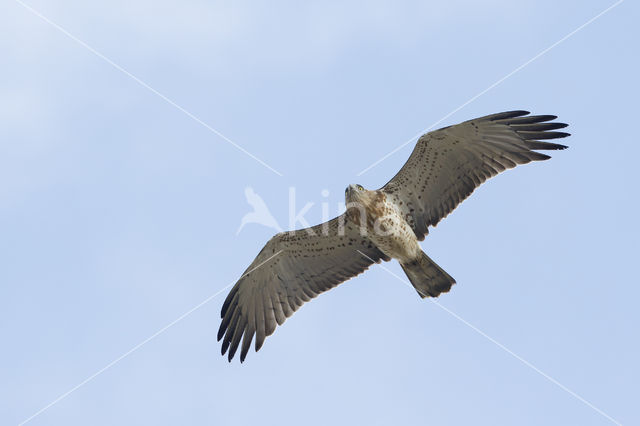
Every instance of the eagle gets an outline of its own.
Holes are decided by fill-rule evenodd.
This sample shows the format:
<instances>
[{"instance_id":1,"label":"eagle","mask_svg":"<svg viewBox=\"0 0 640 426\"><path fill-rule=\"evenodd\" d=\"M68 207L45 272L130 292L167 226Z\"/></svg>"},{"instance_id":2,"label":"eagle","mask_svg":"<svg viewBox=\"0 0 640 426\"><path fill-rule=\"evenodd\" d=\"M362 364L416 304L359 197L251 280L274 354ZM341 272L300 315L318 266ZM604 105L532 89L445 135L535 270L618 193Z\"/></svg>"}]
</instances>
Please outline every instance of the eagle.
<instances>
[{"instance_id":1,"label":"eagle","mask_svg":"<svg viewBox=\"0 0 640 426\"><path fill-rule=\"evenodd\" d=\"M420 297L436 297L450 290L456 281L424 253L419 244L428 233L430 227L434 227L487 179L520 164L550 159L540 150L562 150L568 146L544 141L566 137L570 134L555 130L565 128L568 124L553 121L558 117L551 115L529 115L528 111L519 110L492 114L426 133L419 138L408 160L394 177L380 189L368 190L358 184L350 184L345 191L346 212L322 224L299 230L278 233L269 240L227 295L221 310L221 322L217 337L222 342L221 353L231 361L240 346L240 361L243 363L255 336L255 352L259 350L268 336L307 301L368 269L372 264L396 258Z\"/></svg>"}]
</instances>

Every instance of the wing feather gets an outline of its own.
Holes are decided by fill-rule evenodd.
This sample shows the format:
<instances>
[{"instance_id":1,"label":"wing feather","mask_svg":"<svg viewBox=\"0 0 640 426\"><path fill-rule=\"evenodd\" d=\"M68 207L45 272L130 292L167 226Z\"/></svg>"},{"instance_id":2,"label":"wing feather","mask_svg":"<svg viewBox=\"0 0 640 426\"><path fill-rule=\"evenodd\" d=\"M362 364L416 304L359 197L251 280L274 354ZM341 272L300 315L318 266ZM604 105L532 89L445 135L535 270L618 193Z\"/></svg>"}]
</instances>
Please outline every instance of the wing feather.
<instances>
[{"instance_id":1,"label":"wing feather","mask_svg":"<svg viewBox=\"0 0 640 426\"><path fill-rule=\"evenodd\" d=\"M240 345L240 360L244 361L255 335L255 351L260 349L269 335L306 302L365 270L373 263L389 259L366 238L361 236L357 227L346 220L344 214L326 223L302 230L277 234L268 242L229 293L222 307L221 314L222 321L218 333L218 340L222 340L222 354L228 353L228 359L232 360ZM366 254L369 258L365 257L356 250Z\"/></svg>"},{"instance_id":2,"label":"wing feather","mask_svg":"<svg viewBox=\"0 0 640 426\"><path fill-rule=\"evenodd\" d=\"M570 133L555 131L567 127L566 123L550 122L558 117L551 115L531 115L526 111L509 111L474 119L425 134L419 139L409 159L397 174L381 189L400 206L418 238L422 240L427 233L429 226L435 226L485 181L503 171L529 162L547 160L549 156L534 150L555 150L566 149L565 145L541 141L567 137Z\"/></svg>"}]
</instances>

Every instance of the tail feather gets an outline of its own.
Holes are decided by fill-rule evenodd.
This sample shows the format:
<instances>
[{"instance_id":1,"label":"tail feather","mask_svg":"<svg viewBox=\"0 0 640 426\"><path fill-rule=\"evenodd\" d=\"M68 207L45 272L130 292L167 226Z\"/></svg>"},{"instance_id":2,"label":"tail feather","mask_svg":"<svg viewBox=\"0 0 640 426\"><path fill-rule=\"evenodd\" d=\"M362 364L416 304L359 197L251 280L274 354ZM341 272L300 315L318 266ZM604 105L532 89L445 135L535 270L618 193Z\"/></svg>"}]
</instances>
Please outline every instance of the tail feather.
<instances>
[{"instance_id":1,"label":"tail feather","mask_svg":"<svg viewBox=\"0 0 640 426\"><path fill-rule=\"evenodd\" d=\"M429 297L437 297L442 293L450 290L455 281L450 275L441 268L423 252L420 258L400 264L412 284L418 293L422 298Z\"/></svg>"}]
</instances>

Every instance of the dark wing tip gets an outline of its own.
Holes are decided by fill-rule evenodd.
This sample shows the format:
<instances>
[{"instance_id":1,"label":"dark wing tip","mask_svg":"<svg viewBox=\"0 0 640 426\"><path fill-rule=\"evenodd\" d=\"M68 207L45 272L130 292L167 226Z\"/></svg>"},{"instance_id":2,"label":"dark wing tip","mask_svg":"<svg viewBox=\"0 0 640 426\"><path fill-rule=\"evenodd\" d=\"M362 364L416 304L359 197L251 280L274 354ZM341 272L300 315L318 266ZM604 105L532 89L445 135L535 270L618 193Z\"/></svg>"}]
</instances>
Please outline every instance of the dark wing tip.
<instances>
[{"instance_id":1,"label":"dark wing tip","mask_svg":"<svg viewBox=\"0 0 640 426\"><path fill-rule=\"evenodd\" d=\"M230 307L238 291L238 285L242 279L244 277L241 277L241 278L234 286L230 291L225 299L225 300L221 309L221 315L220 313L221 318L224 318Z\"/></svg>"},{"instance_id":2,"label":"dark wing tip","mask_svg":"<svg viewBox=\"0 0 640 426\"><path fill-rule=\"evenodd\" d=\"M511 111L507 111L499 113L492 114L481 118L482 119L490 121L504 120L524 116L530 114L530 112L525 110L515 110Z\"/></svg>"},{"instance_id":3,"label":"dark wing tip","mask_svg":"<svg viewBox=\"0 0 640 426\"><path fill-rule=\"evenodd\" d=\"M559 122L550 122L558 117L554 115L536 115L516 116L514 111L510 117L508 113L495 114L501 118L491 120L499 124L506 125L516 132L530 150L563 150L568 148L568 146L560 144L548 142L541 142L544 140L564 138L572 134L565 132L555 130L567 128L568 124ZM533 158L536 160L545 159L549 158L546 154L543 158L541 153L541 158Z\"/></svg>"},{"instance_id":4,"label":"dark wing tip","mask_svg":"<svg viewBox=\"0 0 640 426\"><path fill-rule=\"evenodd\" d=\"M231 362L231 361L235 355L235 354L237 350L237 345L235 342L231 342L233 343L231 344L227 355L228 355L228 361Z\"/></svg>"},{"instance_id":5,"label":"dark wing tip","mask_svg":"<svg viewBox=\"0 0 640 426\"><path fill-rule=\"evenodd\" d=\"M567 132L549 131L545 130L525 131L515 129L519 136L525 140L539 140L552 139L563 138L571 135Z\"/></svg>"},{"instance_id":6,"label":"dark wing tip","mask_svg":"<svg viewBox=\"0 0 640 426\"><path fill-rule=\"evenodd\" d=\"M526 146L531 150L564 150L568 148L568 146L560 144L551 143L536 141L525 141Z\"/></svg>"},{"instance_id":7,"label":"dark wing tip","mask_svg":"<svg viewBox=\"0 0 640 426\"><path fill-rule=\"evenodd\" d=\"M528 112L525 116L519 115L506 116L507 113L501 113L505 115L500 118L491 120L494 121L499 122L499 124L516 125L532 124L536 124L551 121L559 118L555 115L528 115Z\"/></svg>"},{"instance_id":8,"label":"dark wing tip","mask_svg":"<svg viewBox=\"0 0 640 426\"><path fill-rule=\"evenodd\" d=\"M506 124L514 130L519 132L524 131L539 131L556 130L566 128L569 124L558 122L536 122L538 123L518 124Z\"/></svg>"},{"instance_id":9,"label":"dark wing tip","mask_svg":"<svg viewBox=\"0 0 640 426\"><path fill-rule=\"evenodd\" d=\"M255 346L255 352L257 352L260 350L264 343L266 336L261 338L260 337L256 337Z\"/></svg>"},{"instance_id":10,"label":"dark wing tip","mask_svg":"<svg viewBox=\"0 0 640 426\"><path fill-rule=\"evenodd\" d=\"M221 354L223 357L226 353L229 345L229 341L225 339L221 347Z\"/></svg>"}]
</instances>

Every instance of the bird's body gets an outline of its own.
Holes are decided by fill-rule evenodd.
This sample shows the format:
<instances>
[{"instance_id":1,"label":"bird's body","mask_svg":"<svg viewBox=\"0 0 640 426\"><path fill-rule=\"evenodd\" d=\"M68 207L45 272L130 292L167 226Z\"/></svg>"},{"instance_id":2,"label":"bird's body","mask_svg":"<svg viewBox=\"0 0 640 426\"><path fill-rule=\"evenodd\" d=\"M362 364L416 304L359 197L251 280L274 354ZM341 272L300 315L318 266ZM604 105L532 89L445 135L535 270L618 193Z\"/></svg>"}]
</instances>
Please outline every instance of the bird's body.
<instances>
[{"instance_id":1,"label":"bird's body","mask_svg":"<svg viewBox=\"0 0 640 426\"><path fill-rule=\"evenodd\" d=\"M359 227L360 234L369 239L386 257L398 260L400 264L418 293L423 298L428 296L437 297L440 293L448 291L456 281L430 259L420 248L417 237L407 219L408 215L403 212L402 206L403 202L389 195L382 190L366 190L360 185L350 185L345 192L345 199L347 208L346 215L348 220Z\"/></svg>"},{"instance_id":2,"label":"bird's body","mask_svg":"<svg viewBox=\"0 0 640 426\"><path fill-rule=\"evenodd\" d=\"M450 290L455 280L425 254L418 243L427 235L429 228L435 226L487 179L517 165L551 158L536 151L565 149L564 145L547 142L542 140L567 137L568 133L553 131L567 126L563 123L549 122L557 117L548 115L529 116L527 111L511 111L482 117L427 133L420 138L407 162L389 182L378 190L365 190L361 185L350 185L345 192L347 212L329 221L310 228L276 234L265 246L231 290L222 307L218 340L223 340L222 351L231 360L241 345L241 361L243 361L255 335L255 350L259 350L267 337L305 302L366 270L371 264L396 258L421 297L435 297Z\"/></svg>"},{"instance_id":3,"label":"bird's body","mask_svg":"<svg viewBox=\"0 0 640 426\"><path fill-rule=\"evenodd\" d=\"M350 185L347 189L345 199L347 207L347 219L351 221L361 229L361 234L369 238L387 257L408 262L417 258L422 251L413 230L405 219L400 208L381 190L369 191L357 185Z\"/></svg>"}]
</instances>

